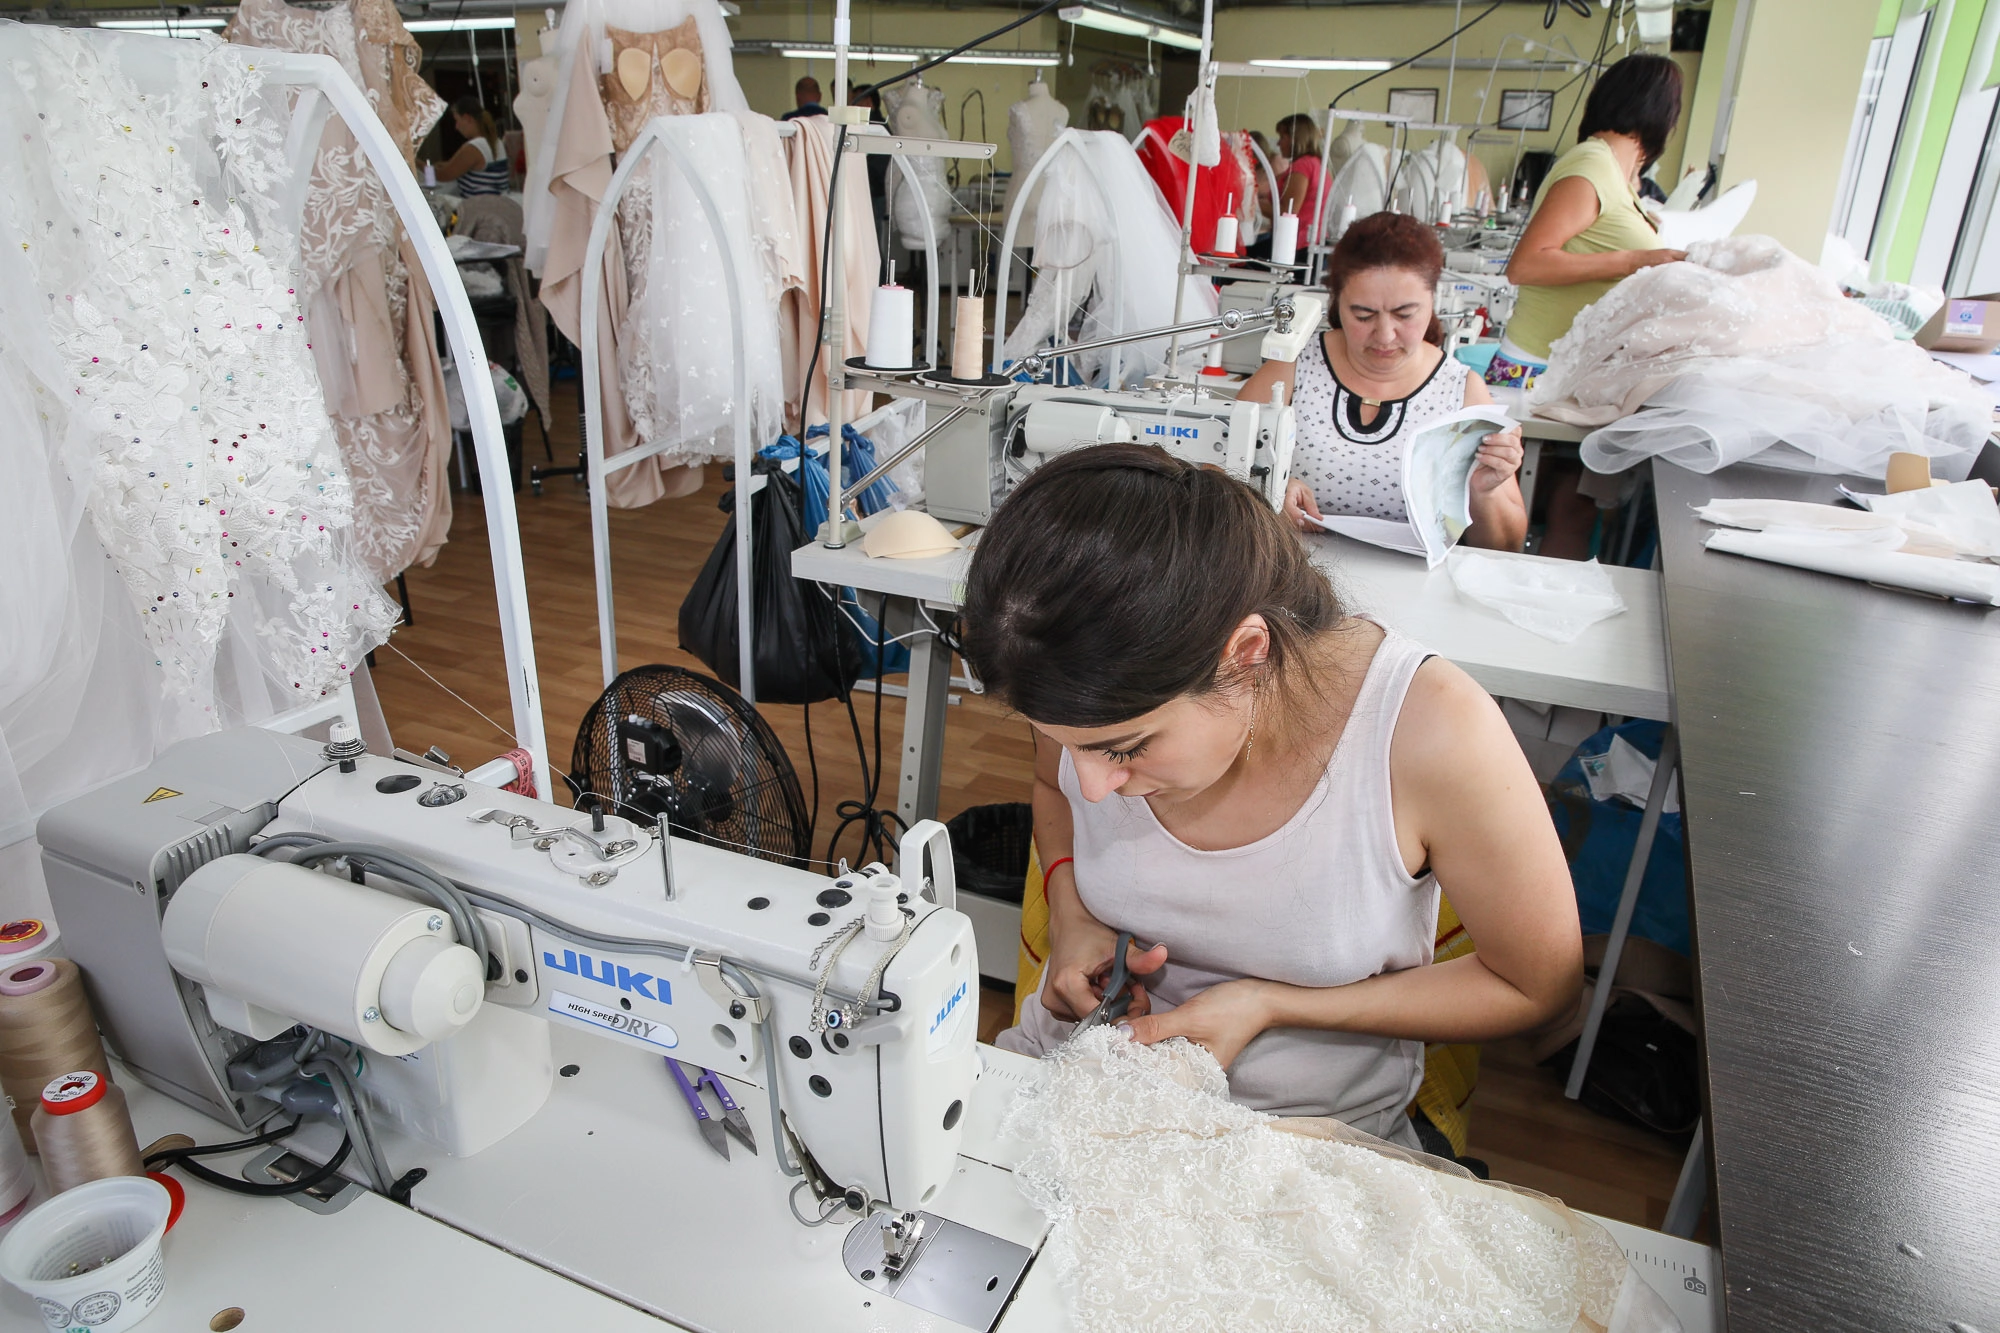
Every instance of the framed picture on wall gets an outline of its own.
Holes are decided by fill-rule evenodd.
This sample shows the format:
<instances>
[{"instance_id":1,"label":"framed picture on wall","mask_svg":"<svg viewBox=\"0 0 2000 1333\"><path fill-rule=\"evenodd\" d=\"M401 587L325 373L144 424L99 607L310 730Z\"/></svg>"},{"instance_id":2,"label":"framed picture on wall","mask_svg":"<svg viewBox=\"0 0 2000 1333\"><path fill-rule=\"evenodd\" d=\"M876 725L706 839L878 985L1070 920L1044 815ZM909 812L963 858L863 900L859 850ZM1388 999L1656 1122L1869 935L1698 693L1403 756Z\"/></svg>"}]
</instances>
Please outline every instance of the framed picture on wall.
<instances>
[{"instance_id":1,"label":"framed picture on wall","mask_svg":"<svg viewBox=\"0 0 2000 1333\"><path fill-rule=\"evenodd\" d=\"M1503 90L1498 128L1504 130L1544 132L1551 128L1554 91L1520 90Z\"/></svg>"},{"instance_id":2,"label":"framed picture on wall","mask_svg":"<svg viewBox=\"0 0 2000 1333\"><path fill-rule=\"evenodd\" d=\"M1389 90L1387 111L1392 115L1406 117L1413 122L1432 123L1436 122L1438 91L1433 88L1402 88Z\"/></svg>"}]
</instances>

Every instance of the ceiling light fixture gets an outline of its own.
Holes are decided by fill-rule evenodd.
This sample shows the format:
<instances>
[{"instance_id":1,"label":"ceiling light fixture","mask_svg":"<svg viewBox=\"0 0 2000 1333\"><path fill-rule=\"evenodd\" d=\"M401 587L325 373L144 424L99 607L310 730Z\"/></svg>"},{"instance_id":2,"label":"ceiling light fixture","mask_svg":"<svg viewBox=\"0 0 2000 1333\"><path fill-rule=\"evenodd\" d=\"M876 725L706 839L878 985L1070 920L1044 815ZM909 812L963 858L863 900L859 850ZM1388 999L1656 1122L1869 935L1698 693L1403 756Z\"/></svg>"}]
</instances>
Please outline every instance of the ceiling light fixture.
<instances>
[{"instance_id":1,"label":"ceiling light fixture","mask_svg":"<svg viewBox=\"0 0 2000 1333\"><path fill-rule=\"evenodd\" d=\"M1028 66L1055 66L1060 59L1055 52L1014 51L970 52L953 56L948 64ZM910 64L944 55L947 49L875 48L849 47L849 60L865 63L892 62ZM769 52L785 58L801 60L827 60L833 57L832 45L793 43L774 48ZM737 43L735 49L741 54L755 54L756 50L747 43Z\"/></svg>"},{"instance_id":2,"label":"ceiling light fixture","mask_svg":"<svg viewBox=\"0 0 2000 1333\"><path fill-rule=\"evenodd\" d=\"M404 21L405 28L412 32L482 31L514 28L516 24L514 17L508 15L488 17L463 17L452 19L413 19Z\"/></svg>"},{"instance_id":3,"label":"ceiling light fixture","mask_svg":"<svg viewBox=\"0 0 2000 1333\"><path fill-rule=\"evenodd\" d=\"M1359 59L1292 57L1253 59L1249 64L1269 69L1315 71L1380 71L1390 69L1394 62L1386 59Z\"/></svg>"},{"instance_id":4,"label":"ceiling light fixture","mask_svg":"<svg viewBox=\"0 0 2000 1333\"><path fill-rule=\"evenodd\" d=\"M1101 4L1065 6L1058 10L1058 16L1064 22L1123 35L1142 37L1154 42L1189 50L1200 50L1202 45L1199 33L1161 23L1156 17L1134 14Z\"/></svg>"},{"instance_id":5,"label":"ceiling light fixture","mask_svg":"<svg viewBox=\"0 0 2000 1333\"><path fill-rule=\"evenodd\" d=\"M190 30L212 30L225 28L227 19L206 17L186 18L127 20L99 20L93 25L100 28L160 35L170 35Z\"/></svg>"}]
</instances>

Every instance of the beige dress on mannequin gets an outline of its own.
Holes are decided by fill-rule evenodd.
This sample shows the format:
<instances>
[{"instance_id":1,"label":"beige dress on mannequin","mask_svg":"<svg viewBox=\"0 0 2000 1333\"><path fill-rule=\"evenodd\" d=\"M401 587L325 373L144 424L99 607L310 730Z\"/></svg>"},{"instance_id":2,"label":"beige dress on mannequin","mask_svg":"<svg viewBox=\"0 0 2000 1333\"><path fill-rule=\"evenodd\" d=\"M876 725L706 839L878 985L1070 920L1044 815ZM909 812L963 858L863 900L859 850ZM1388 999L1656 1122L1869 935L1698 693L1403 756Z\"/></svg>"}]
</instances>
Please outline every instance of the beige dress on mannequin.
<instances>
[{"instance_id":1,"label":"beige dress on mannequin","mask_svg":"<svg viewBox=\"0 0 2000 1333\"><path fill-rule=\"evenodd\" d=\"M325 128L306 203L303 243L308 319L317 366L344 463L354 482L357 550L372 574L386 583L412 564L429 564L445 541L452 515L447 469L452 444L431 291L386 194L346 125L335 118ZM225 35L238 44L332 56L364 91L407 161L444 110L444 103L416 72L421 53L388 0L357 0L325 11L302 10L276 0L244 0Z\"/></svg>"}]
</instances>

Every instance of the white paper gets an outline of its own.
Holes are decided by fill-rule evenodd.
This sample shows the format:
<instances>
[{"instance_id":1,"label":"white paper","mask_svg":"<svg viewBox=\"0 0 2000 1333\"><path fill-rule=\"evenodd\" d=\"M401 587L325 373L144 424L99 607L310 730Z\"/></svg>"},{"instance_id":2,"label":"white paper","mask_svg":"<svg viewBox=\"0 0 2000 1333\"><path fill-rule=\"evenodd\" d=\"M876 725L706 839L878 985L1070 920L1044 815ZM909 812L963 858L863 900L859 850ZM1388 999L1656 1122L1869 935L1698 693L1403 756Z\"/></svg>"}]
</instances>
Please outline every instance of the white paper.
<instances>
[{"instance_id":1,"label":"white paper","mask_svg":"<svg viewBox=\"0 0 2000 1333\"><path fill-rule=\"evenodd\" d=\"M1627 609L1607 570L1595 561L1577 562L1506 552L1480 551L1462 548L1450 554L1449 570L1459 593L1499 612L1514 625L1556 642L1571 643L1593 624Z\"/></svg>"},{"instance_id":2,"label":"white paper","mask_svg":"<svg viewBox=\"0 0 2000 1333\"><path fill-rule=\"evenodd\" d=\"M1515 423L1505 410L1497 405L1484 404L1463 408L1424 427L1411 437L1404 451L1402 484L1407 520L1402 522L1336 514L1316 520L1325 529L1390 549L1422 555L1432 569L1441 564L1470 525L1470 478L1483 437L1505 430Z\"/></svg>"},{"instance_id":3,"label":"white paper","mask_svg":"<svg viewBox=\"0 0 2000 1333\"><path fill-rule=\"evenodd\" d=\"M1982 384L2000 381L2000 353L1986 352L1955 352L1932 350L1928 353L1932 359L1964 371Z\"/></svg>"},{"instance_id":4,"label":"white paper","mask_svg":"<svg viewBox=\"0 0 2000 1333\"><path fill-rule=\"evenodd\" d=\"M1708 205L1687 211L1664 210L1657 215L1660 248L1684 250L1694 242L1717 240L1730 236L1743 221L1756 196L1756 181L1744 182L1729 190Z\"/></svg>"},{"instance_id":5,"label":"white paper","mask_svg":"<svg viewBox=\"0 0 2000 1333\"><path fill-rule=\"evenodd\" d=\"M1779 533L1719 529L1708 536L1705 548L1812 570L1990 605L2000 605L2000 566L1972 561L1944 559L1897 550L1803 542Z\"/></svg>"}]
</instances>

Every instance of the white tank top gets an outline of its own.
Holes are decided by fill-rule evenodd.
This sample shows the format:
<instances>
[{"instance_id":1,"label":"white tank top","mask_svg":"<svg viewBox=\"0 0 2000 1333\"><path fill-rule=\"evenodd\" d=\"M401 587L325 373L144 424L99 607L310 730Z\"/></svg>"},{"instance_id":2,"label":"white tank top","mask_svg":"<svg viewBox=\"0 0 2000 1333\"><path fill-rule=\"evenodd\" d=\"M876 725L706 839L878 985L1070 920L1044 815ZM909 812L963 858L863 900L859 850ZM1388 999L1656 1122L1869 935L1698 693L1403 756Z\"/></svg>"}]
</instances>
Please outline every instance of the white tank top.
<instances>
[{"instance_id":1,"label":"white tank top","mask_svg":"<svg viewBox=\"0 0 2000 1333\"><path fill-rule=\"evenodd\" d=\"M1372 423L1361 424L1362 399L1339 382L1326 355L1326 333L1296 361L1294 393L1296 440L1291 475L1309 484L1322 514L1367 517L1396 522L1408 519L1402 481L1404 449L1415 430L1463 408L1468 368L1447 354L1423 385L1405 398L1383 401Z\"/></svg>"},{"instance_id":2,"label":"white tank top","mask_svg":"<svg viewBox=\"0 0 2000 1333\"><path fill-rule=\"evenodd\" d=\"M1433 875L1409 876L1397 842L1388 765L1392 736L1410 681L1429 654L1408 638L1386 630L1325 773L1296 814L1274 833L1244 847L1211 852L1192 849L1164 829L1146 801L1113 794L1094 804L1083 799L1067 751L1061 761L1060 784L1072 810L1076 883L1084 905L1107 927L1132 931L1143 946L1167 943L1170 961L1147 983L1156 1013L1173 1008L1219 982L1250 976L1323 989L1431 962L1440 890ZM1365 1132L1416 1147L1417 1141L1405 1111L1423 1077L1424 1048L1421 1042L1303 1029L1269 1029L1250 1042L1228 1072L1234 1100L1280 1115L1331 1115ZM1023 1003L1020 1028L1002 1034L1001 1046L1037 1056L1060 1044L1074 1026L1051 1017L1036 994Z\"/></svg>"}]
</instances>

